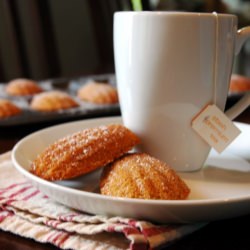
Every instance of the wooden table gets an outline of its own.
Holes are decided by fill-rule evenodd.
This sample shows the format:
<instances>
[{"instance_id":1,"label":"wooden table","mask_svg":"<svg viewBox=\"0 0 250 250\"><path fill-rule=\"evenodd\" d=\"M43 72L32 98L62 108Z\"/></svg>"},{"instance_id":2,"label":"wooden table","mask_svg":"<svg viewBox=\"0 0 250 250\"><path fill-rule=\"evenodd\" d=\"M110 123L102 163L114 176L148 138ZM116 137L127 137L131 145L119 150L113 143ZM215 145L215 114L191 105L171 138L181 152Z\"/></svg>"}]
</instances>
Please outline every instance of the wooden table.
<instances>
[{"instance_id":1,"label":"wooden table","mask_svg":"<svg viewBox=\"0 0 250 250\"><path fill-rule=\"evenodd\" d=\"M174 243L167 247L168 250L204 250L219 249L236 250L250 249L249 224L250 226L250 207L249 210L249 215L236 218L218 221L209 223L208 225L196 232ZM29 239L26 239L6 232L0 231L0 250L52 250L57 248L49 244L41 244ZM48 126L52 124L38 124L40 125L22 126L18 128L1 128L0 133L0 153L6 152L7 150L11 150L15 143L26 135L43 127ZM250 124L250 108L249 108L235 120Z\"/></svg>"}]
</instances>

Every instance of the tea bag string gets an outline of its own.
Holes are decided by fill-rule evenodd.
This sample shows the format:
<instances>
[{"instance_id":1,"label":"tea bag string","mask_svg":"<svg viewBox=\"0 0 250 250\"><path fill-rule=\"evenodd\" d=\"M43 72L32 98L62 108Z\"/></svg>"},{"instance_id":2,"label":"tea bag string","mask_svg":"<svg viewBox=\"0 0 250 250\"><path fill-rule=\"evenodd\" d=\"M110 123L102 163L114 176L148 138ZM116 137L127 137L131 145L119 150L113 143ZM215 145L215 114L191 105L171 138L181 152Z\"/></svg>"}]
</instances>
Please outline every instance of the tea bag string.
<instances>
[{"instance_id":1,"label":"tea bag string","mask_svg":"<svg viewBox=\"0 0 250 250\"><path fill-rule=\"evenodd\" d=\"M213 102L216 106L217 100L217 78L218 62L218 38L219 34L218 15L216 12L213 12L213 14L215 18L215 60L213 74Z\"/></svg>"}]
</instances>

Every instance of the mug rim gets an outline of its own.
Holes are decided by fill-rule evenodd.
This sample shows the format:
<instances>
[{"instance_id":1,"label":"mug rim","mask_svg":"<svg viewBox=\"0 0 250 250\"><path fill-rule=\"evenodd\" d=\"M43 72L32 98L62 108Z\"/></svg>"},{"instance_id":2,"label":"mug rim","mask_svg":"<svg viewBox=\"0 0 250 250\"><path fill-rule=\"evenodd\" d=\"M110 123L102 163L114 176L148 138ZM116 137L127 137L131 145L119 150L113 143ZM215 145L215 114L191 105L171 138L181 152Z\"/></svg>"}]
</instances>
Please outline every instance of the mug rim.
<instances>
[{"instance_id":1,"label":"mug rim","mask_svg":"<svg viewBox=\"0 0 250 250\"><path fill-rule=\"evenodd\" d=\"M145 15L150 16L157 16L155 15L164 16L175 16L180 15L184 16L203 17L215 17L213 16L237 18L237 15L233 14L226 13L208 12L197 12L179 11L171 11L173 10L167 11L169 10L163 11L151 11L145 10L147 11L117 11L113 14L118 15L132 15L141 16Z\"/></svg>"}]
</instances>

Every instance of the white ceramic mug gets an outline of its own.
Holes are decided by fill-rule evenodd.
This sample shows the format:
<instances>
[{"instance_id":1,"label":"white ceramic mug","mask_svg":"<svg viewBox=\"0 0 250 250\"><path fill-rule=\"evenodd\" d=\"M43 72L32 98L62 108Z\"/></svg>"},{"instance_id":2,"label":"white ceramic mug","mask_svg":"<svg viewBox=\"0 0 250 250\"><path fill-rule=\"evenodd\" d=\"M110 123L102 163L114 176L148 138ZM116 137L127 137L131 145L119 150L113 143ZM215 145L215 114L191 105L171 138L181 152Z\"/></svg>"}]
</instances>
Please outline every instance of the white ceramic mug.
<instances>
[{"instance_id":1,"label":"white ceramic mug","mask_svg":"<svg viewBox=\"0 0 250 250\"><path fill-rule=\"evenodd\" d=\"M123 121L126 126L140 136L142 143L138 150L146 152L168 163L177 171L192 171L200 169L207 158L210 148L191 127L191 119L208 104L214 103L222 110L224 110L228 92L234 55L238 53L243 43L250 35L250 26L237 31L237 17L229 14L170 12L148 12L117 12L114 16L114 43L115 65L119 97ZM228 116L232 119L246 108L249 104L249 96L244 98L228 112Z\"/></svg>"}]
</instances>

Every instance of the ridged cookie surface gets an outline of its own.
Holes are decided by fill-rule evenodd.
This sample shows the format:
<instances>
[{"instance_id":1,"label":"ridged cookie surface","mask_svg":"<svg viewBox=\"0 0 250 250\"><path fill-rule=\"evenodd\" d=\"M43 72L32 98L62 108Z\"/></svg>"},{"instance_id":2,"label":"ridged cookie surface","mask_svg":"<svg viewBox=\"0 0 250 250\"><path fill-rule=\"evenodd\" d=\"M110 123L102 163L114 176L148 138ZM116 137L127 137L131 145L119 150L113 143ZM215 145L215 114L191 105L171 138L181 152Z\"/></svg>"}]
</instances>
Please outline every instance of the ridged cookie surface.
<instances>
[{"instance_id":1,"label":"ridged cookie surface","mask_svg":"<svg viewBox=\"0 0 250 250\"><path fill-rule=\"evenodd\" d=\"M71 96L64 92L58 91L47 91L49 92L45 92L35 95L32 100L30 106L33 109L39 111L43 111L48 112L61 110L68 109L79 106L79 105Z\"/></svg>"},{"instance_id":2,"label":"ridged cookie surface","mask_svg":"<svg viewBox=\"0 0 250 250\"><path fill-rule=\"evenodd\" d=\"M134 146L139 143L138 137L127 128L119 124L112 124L105 126L101 126L94 128L89 128L60 139L46 148L44 152L39 155L33 162L31 168L31 172L42 178L49 180L59 180L71 178L88 173L111 162L128 151Z\"/></svg>"},{"instance_id":3,"label":"ridged cookie surface","mask_svg":"<svg viewBox=\"0 0 250 250\"><path fill-rule=\"evenodd\" d=\"M29 79L15 79L11 81L6 85L6 91L9 95L18 96L32 95L35 94L42 92L43 90L38 84L37 82Z\"/></svg>"},{"instance_id":4,"label":"ridged cookie surface","mask_svg":"<svg viewBox=\"0 0 250 250\"><path fill-rule=\"evenodd\" d=\"M129 154L117 160L104 168L100 181L100 188L101 194L112 196L129 198L150 199L177 200L186 199L190 191L190 190L183 180L179 177L175 171L163 162L144 153L136 153L134 154Z\"/></svg>"},{"instance_id":5,"label":"ridged cookie surface","mask_svg":"<svg viewBox=\"0 0 250 250\"><path fill-rule=\"evenodd\" d=\"M85 101L94 103L99 104L111 104L118 103L118 94L116 88L114 87L109 84L98 82L90 82L85 85L78 90L77 94L80 99Z\"/></svg>"}]
</instances>

